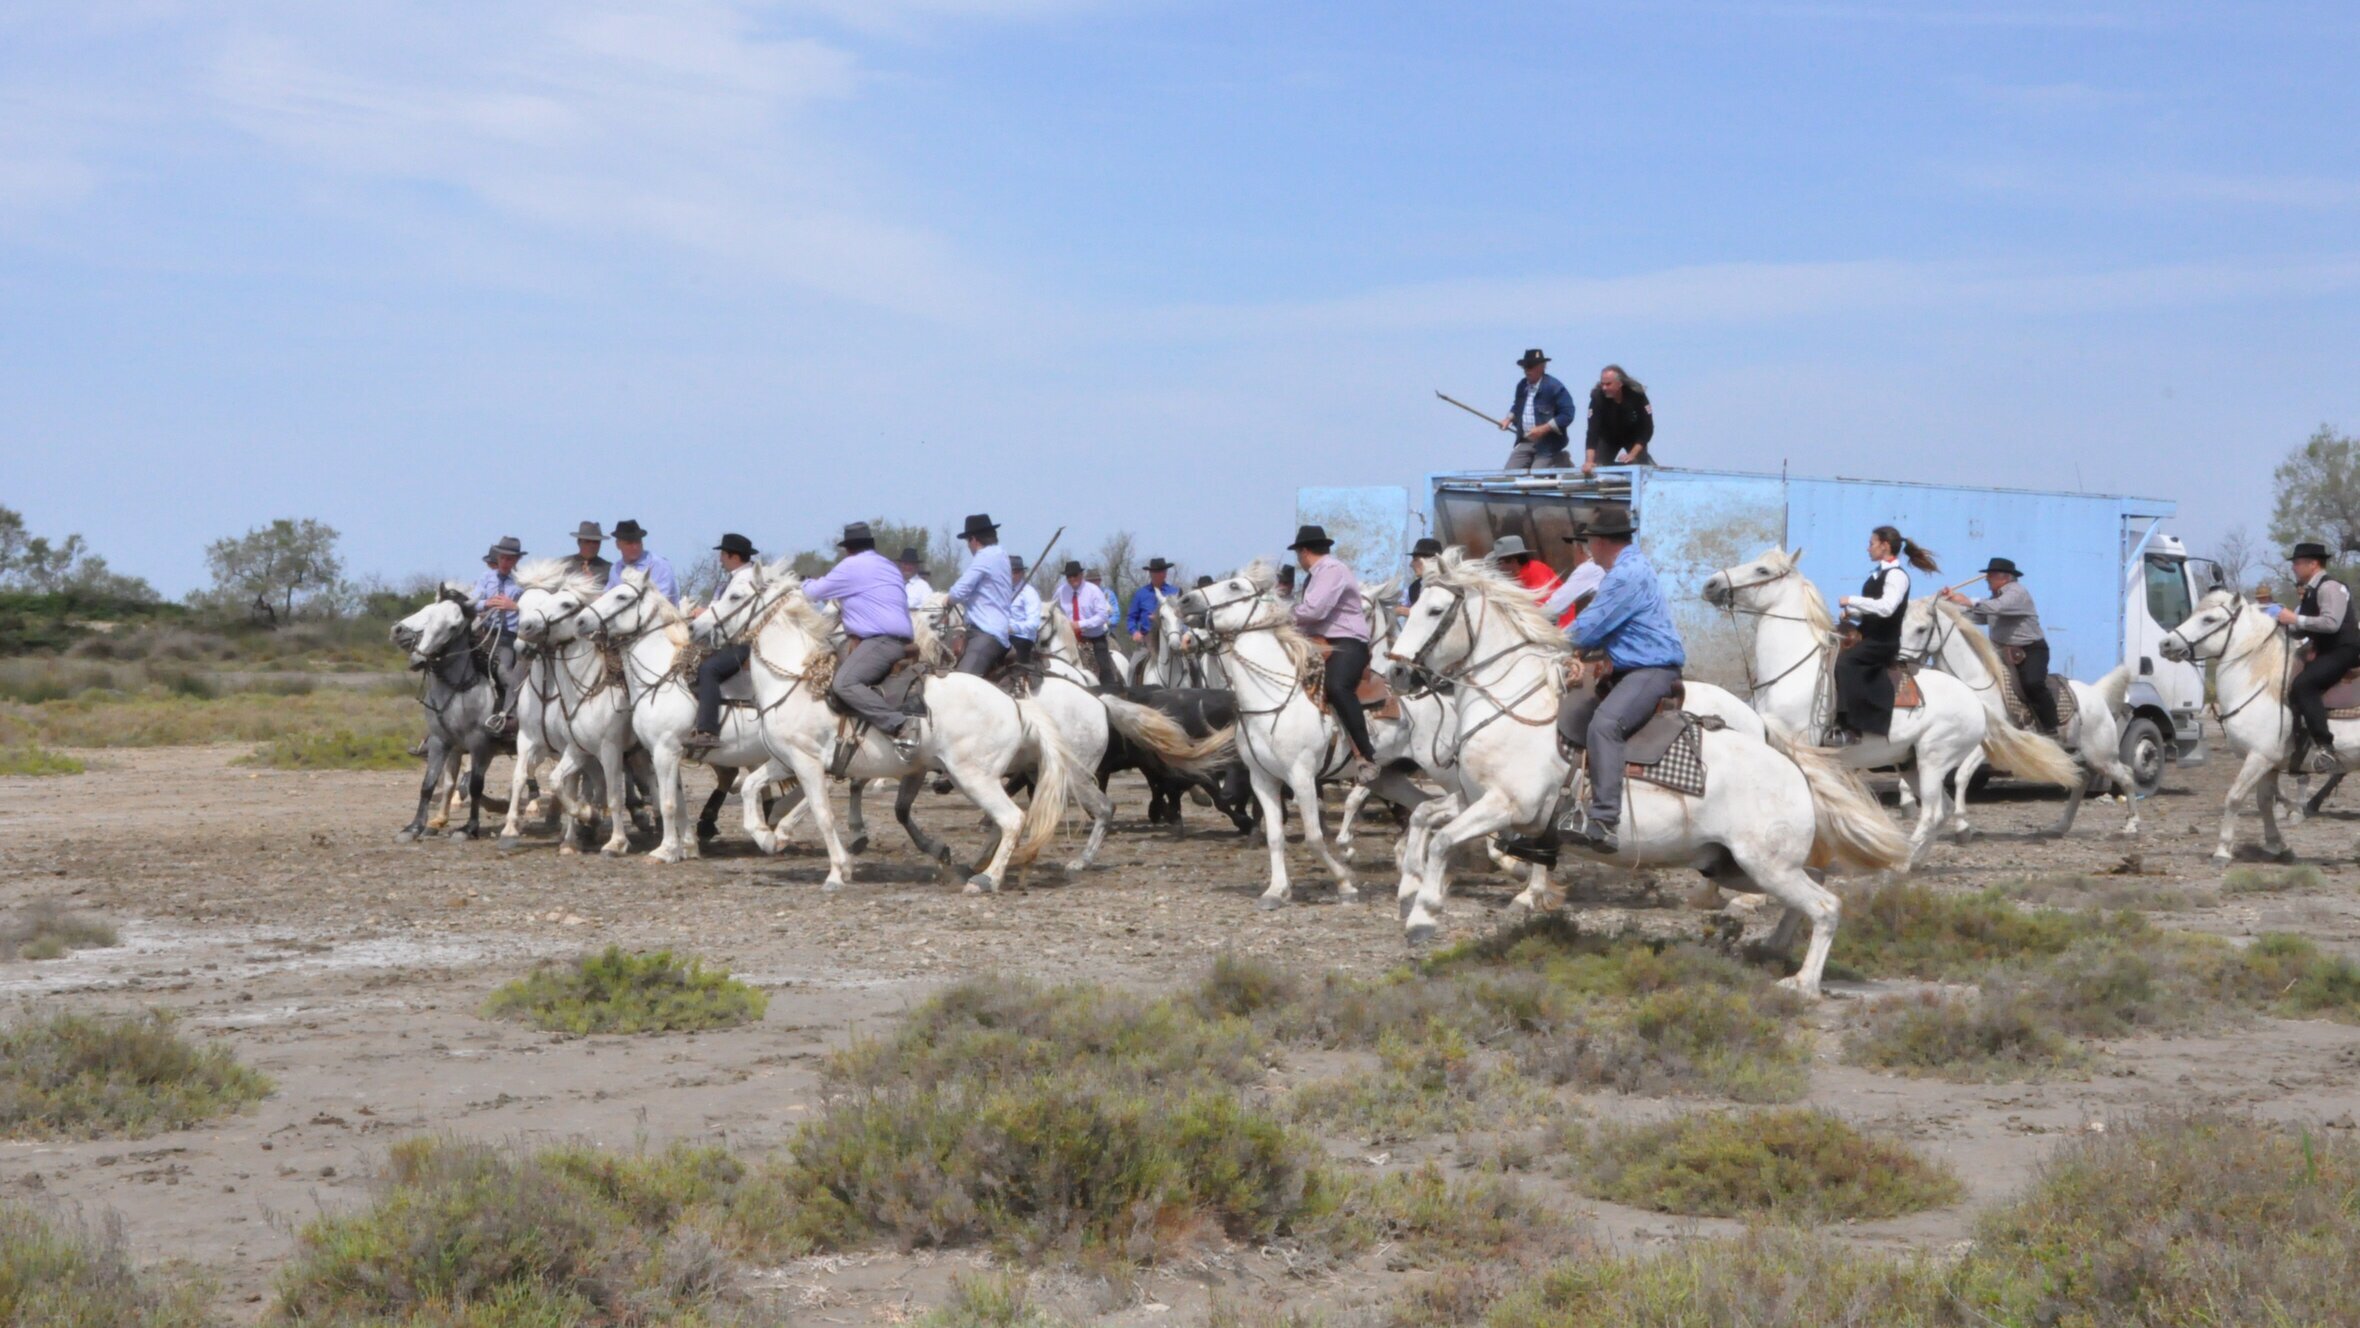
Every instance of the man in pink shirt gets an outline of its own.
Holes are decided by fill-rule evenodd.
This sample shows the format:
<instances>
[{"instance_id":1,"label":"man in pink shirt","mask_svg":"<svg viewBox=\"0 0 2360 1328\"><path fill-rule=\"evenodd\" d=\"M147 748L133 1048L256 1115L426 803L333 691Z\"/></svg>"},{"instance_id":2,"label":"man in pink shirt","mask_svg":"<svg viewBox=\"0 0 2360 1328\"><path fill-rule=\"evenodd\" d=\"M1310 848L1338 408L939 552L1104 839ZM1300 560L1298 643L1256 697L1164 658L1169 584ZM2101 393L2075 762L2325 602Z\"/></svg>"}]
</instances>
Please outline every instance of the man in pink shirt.
<instances>
[{"instance_id":1,"label":"man in pink shirt","mask_svg":"<svg viewBox=\"0 0 2360 1328\"><path fill-rule=\"evenodd\" d=\"M1369 632L1358 579L1352 568L1330 554L1334 543L1319 525L1304 525L1290 546L1304 570L1301 589L1291 608L1294 625L1307 634L1325 641L1332 647L1325 666L1324 691L1331 708L1356 753L1352 777L1360 784L1374 782L1377 771L1357 688L1370 663Z\"/></svg>"},{"instance_id":2,"label":"man in pink shirt","mask_svg":"<svg viewBox=\"0 0 2360 1328\"><path fill-rule=\"evenodd\" d=\"M872 727L892 737L897 755L906 761L916 753L915 731L909 724L910 717L887 703L878 686L902 657L914 634L901 569L875 550L873 532L866 522L848 524L838 544L846 556L825 575L804 581L802 590L814 602L834 601L840 606L842 626L854 643L838 664L830 691ZM841 743L831 773L841 776L848 767L856 746Z\"/></svg>"}]
</instances>

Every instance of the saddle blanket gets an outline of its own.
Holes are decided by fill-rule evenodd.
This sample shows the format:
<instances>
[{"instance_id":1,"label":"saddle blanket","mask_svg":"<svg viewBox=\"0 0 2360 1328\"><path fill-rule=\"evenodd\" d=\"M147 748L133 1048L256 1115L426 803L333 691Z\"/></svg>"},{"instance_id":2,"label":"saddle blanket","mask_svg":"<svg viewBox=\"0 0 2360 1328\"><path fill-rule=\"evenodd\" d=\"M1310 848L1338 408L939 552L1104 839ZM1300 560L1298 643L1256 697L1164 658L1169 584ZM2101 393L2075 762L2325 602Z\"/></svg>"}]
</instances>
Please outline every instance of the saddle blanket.
<instances>
[{"instance_id":1,"label":"saddle blanket","mask_svg":"<svg viewBox=\"0 0 2360 1328\"><path fill-rule=\"evenodd\" d=\"M2007 715L2016 727L2036 732L2040 730L2014 672L2004 670L1998 675ZM2055 700L2059 721L2059 733L2071 726L2078 714L2079 703L2068 678L2053 673L2049 679L2051 693Z\"/></svg>"},{"instance_id":2,"label":"saddle blanket","mask_svg":"<svg viewBox=\"0 0 2360 1328\"><path fill-rule=\"evenodd\" d=\"M1922 692L1916 677L1917 668L1913 665L1897 664L1890 668L1894 691L1893 710L1903 710L1921 708L1924 704Z\"/></svg>"},{"instance_id":3,"label":"saddle blanket","mask_svg":"<svg viewBox=\"0 0 2360 1328\"><path fill-rule=\"evenodd\" d=\"M1625 777L1651 783L1689 796L1704 797L1708 773L1703 759L1701 735L1704 731L1724 727L1717 717L1702 717L1680 711L1659 712L1631 738L1625 749Z\"/></svg>"}]
</instances>

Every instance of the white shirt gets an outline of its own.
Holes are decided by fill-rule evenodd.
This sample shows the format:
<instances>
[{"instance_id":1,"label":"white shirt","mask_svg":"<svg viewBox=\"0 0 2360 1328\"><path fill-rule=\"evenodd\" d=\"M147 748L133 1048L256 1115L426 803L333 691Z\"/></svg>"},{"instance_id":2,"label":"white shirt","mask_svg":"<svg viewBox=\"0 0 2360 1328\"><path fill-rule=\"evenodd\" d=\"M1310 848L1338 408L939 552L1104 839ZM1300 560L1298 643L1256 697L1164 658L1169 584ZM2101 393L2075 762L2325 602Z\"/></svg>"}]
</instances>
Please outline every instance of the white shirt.
<instances>
[{"instance_id":1,"label":"white shirt","mask_svg":"<svg viewBox=\"0 0 2360 1328\"><path fill-rule=\"evenodd\" d=\"M935 591L922 573L909 578L905 587L906 605L913 610L925 607L927 601L933 597Z\"/></svg>"},{"instance_id":2,"label":"white shirt","mask_svg":"<svg viewBox=\"0 0 2360 1328\"><path fill-rule=\"evenodd\" d=\"M1593 559L1583 563L1568 575L1544 603L1544 610L1553 616L1560 616L1583 595L1595 591L1604 578L1606 570Z\"/></svg>"},{"instance_id":3,"label":"white shirt","mask_svg":"<svg viewBox=\"0 0 2360 1328\"><path fill-rule=\"evenodd\" d=\"M1857 608L1863 617L1885 618L1899 612L1906 607L1911 584L1907 573L1901 569L1898 558L1877 562L1872 570L1882 570L1886 572L1880 597L1872 601L1860 596L1845 597L1839 602L1844 606Z\"/></svg>"},{"instance_id":4,"label":"white shirt","mask_svg":"<svg viewBox=\"0 0 2360 1328\"><path fill-rule=\"evenodd\" d=\"M1042 615L1042 601L1037 589L1028 579L1018 585L1011 604L1010 615L1010 634L1014 639L1035 640L1039 632Z\"/></svg>"}]
</instances>

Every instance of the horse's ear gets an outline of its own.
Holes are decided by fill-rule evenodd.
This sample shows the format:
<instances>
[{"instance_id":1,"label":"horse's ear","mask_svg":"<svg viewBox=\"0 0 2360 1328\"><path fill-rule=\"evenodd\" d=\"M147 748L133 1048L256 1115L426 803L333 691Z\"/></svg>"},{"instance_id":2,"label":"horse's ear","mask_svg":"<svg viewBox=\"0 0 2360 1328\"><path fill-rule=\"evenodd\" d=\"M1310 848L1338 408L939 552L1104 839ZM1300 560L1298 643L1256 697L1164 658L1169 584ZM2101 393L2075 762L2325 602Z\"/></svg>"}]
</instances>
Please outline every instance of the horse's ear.
<instances>
[{"instance_id":1,"label":"horse's ear","mask_svg":"<svg viewBox=\"0 0 2360 1328\"><path fill-rule=\"evenodd\" d=\"M1803 547L1798 546L1788 554L1787 559L1789 568L1798 566L1805 551Z\"/></svg>"}]
</instances>

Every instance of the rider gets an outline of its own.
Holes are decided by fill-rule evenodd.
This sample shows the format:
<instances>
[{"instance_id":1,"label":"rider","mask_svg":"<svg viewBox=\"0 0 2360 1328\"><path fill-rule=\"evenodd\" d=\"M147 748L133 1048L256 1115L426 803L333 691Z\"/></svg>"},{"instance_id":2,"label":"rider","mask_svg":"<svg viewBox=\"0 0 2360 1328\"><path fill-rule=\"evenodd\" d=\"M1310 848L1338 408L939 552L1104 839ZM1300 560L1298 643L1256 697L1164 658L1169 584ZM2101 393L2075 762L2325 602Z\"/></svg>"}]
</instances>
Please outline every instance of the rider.
<instances>
[{"instance_id":1,"label":"rider","mask_svg":"<svg viewBox=\"0 0 2360 1328\"><path fill-rule=\"evenodd\" d=\"M1332 710L1351 743L1355 757L1353 776L1356 783L1371 784L1378 774L1357 688L1370 663L1369 629L1358 579L1351 567L1332 555L1333 542L1319 525L1303 525L1289 546L1304 569L1302 592L1291 611L1295 626L1332 647L1325 663L1324 693Z\"/></svg>"},{"instance_id":2,"label":"rider","mask_svg":"<svg viewBox=\"0 0 2360 1328\"><path fill-rule=\"evenodd\" d=\"M2021 694L2043 731L2053 734L2059 729L2058 706L2049 681L2050 651L2032 598L2022 584L2019 570L2010 558L1992 557L1982 574L1992 593L1982 601L1971 601L1954 589L1941 590L1941 598L1962 608L1971 621L1988 625L1990 639L2010 662Z\"/></svg>"},{"instance_id":3,"label":"rider","mask_svg":"<svg viewBox=\"0 0 2360 1328\"><path fill-rule=\"evenodd\" d=\"M668 599L678 603L677 582L671 564L664 558L647 550L644 543L646 532L635 519L625 519L617 523L613 531L618 557L608 571L606 585L610 589L619 584L625 570L641 570L647 573L651 585Z\"/></svg>"},{"instance_id":4,"label":"rider","mask_svg":"<svg viewBox=\"0 0 2360 1328\"><path fill-rule=\"evenodd\" d=\"M966 641L954 671L980 677L988 674L1010 648L1011 609L1014 598L1012 559L997 546L998 529L986 513L967 516L961 535L971 554L969 563L947 592L950 601L963 607L967 624Z\"/></svg>"},{"instance_id":5,"label":"rider","mask_svg":"<svg viewBox=\"0 0 2360 1328\"><path fill-rule=\"evenodd\" d=\"M848 523L837 546L847 555L824 576L804 582L803 591L812 602L837 601L850 647L838 662L830 692L870 726L890 736L897 756L905 762L914 757L918 746L907 715L889 705L877 686L901 659L915 636L901 570L875 550L874 534L867 522ZM830 773L840 777L849 767L856 748L852 743L840 743Z\"/></svg>"},{"instance_id":6,"label":"rider","mask_svg":"<svg viewBox=\"0 0 2360 1328\"><path fill-rule=\"evenodd\" d=\"M1589 800L1585 810L1568 807L1538 839L1503 842L1503 849L1537 861L1550 862L1561 836L1572 835L1592 851L1611 855L1619 848L1616 832L1623 808L1624 746L1679 684L1685 660L1684 644L1651 564L1633 542L1636 532L1624 510L1607 509L1584 530L1592 557L1605 570L1596 596L1568 633L1577 650L1603 651L1616 681L1602 699L1593 688L1568 697L1557 719L1561 743L1588 750Z\"/></svg>"},{"instance_id":7,"label":"rider","mask_svg":"<svg viewBox=\"0 0 2360 1328\"><path fill-rule=\"evenodd\" d=\"M1083 648L1103 686L1110 688L1121 686L1106 633L1112 617L1112 605L1105 592L1099 585L1086 580L1083 565L1077 560L1069 560L1063 567L1063 580L1055 591L1058 605L1075 628Z\"/></svg>"},{"instance_id":8,"label":"rider","mask_svg":"<svg viewBox=\"0 0 2360 1328\"><path fill-rule=\"evenodd\" d=\"M1538 598L1543 598L1559 583L1555 572L1527 548L1521 536L1511 534L1499 538L1493 545L1491 556L1504 571Z\"/></svg>"},{"instance_id":9,"label":"rider","mask_svg":"<svg viewBox=\"0 0 2360 1328\"><path fill-rule=\"evenodd\" d=\"M1544 609L1557 617L1557 624L1561 630L1570 628L1577 617L1593 598L1605 575L1605 569L1590 556L1586 533L1579 529L1563 538L1570 546L1576 563L1544 602Z\"/></svg>"},{"instance_id":10,"label":"rider","mask_svg":"<svg viewBox=\"0 0 2360 1328\"><path fill-rule=\"evenodd\" d=\"M2277 608L2275 618L2313 646L2313 657L2293 678L2287 695L2313 745L2313 762L2324 773L2352 768L2356 760L2336 751L2324 699L2325 692L2360 664L2360 622L2356 622L2354 598L2346 584L2326 576L2331 554L2323 543L2302 542L2288 555L2302 592L2296 609Z\"/></svg>"},{"instance_id":11,"label":"rider","mask_svg":"<svg viewBox=\"0 0 2360 1328\"><path fill-rule=\"evenodd\" d=\"M521 671L515 643L521 587L512 574L525 552L516 536L504 536L487 551L488 570L479 576L471 595L475 610L495 632L491 647L493 673L496 685L494 712L483 722L486 730L500 736L513 731Z\"/></svg>"},{"instance_id":12,"label":"rider","mask_svg":"<svg viewBox=\"0 0 2360 1328\"><path fill-rule=\"evenodd\" d=\"M694 727L682 744L691 755L707 751L719 744L718 732L723 683L743 670L751 653L749 644L740 642L716 648L699 663L695 683L698 706ZM757 552L745 535L725 532L715 550L727 579L716 600L726 596L741 580L751 579Z\"/></svg>"},{"instance_id":13,"label":"rider","mask_svg":"<svg viewBox=\"0 0 2360 1328\"><path fill-rule=\"evenodd\" d=\"M905 604L913 611L925 608L928 600L936 593L924 573L925 559L915 546L905 546L898 559L899 572L905 579Z\"/></svg>"},{"instance_id":14,"label":"rider","mask_svg":"<svg viewBox=\"0 0 2360 1328\"><path fill-rule=\"evenodd\" d=\"M1889 667L1900 658L1899 642L1910 594L1910 577L1901 564L1905 556L1910 566L1928 572L1939 570L1933 552L1907 539L1892 525L1882 525L1872 531L1868 546L1874 565L1859 594L1838 601L1845 614L1859 619L1860 640L1839 654L1834 667L1837 696L1836 724L1827 737L1828 746L1847 746L1866 734L1884 735L1890 731L1894 694Z\"/></svg>"},{"instance_id":15,"label":"rider","mask_svg":"<svg viewBox=\"0 0 2360 1328\"><path fill-rule=\"evenodd\" d=\"M1506 470L1563 469L1573 465L1569 450L1570 429L1576 414L1573 398L1562 382L1546 372L1548 357L1538 348L1528 349L1517 362L1525 374L1515 387L1511 413L1500 421L1500 427L1518 438L1502 468Z\"/></svg>"},{"instance_id":16,"label":"rider","mask_svg":"<svg viewBox=\"0 0 2360 1328\"><path fill-rule=\"evenodd\" d=\"M1032 583L1025 560L1019 556L1010 556L1009 564L1014 590L1009 612L1010 649L1017 667L1029 669L1033 663L1035 646L1041 624L1042 604L1038 590Z\"/></svg>"},{"instance_id":17,"label":"rider","mask_svg":"<svg viewBox=\"0 0 2360 1328\"><path fill-rule=\"evenodd\" d=\"M563 568L569 576L587 571L603 583L608 582L612 563L600 554L605 536L596 522L585 520L578 527L574 537L577 543L577 552L563 560Z\"/></svg>"},{"instance_id":18,"label":"rider","mask_svg":"<svg viewBox=\"0 0 2360 1328\"><path fill-rule=\"evenodd\" d=\"M1161 556L1152 559L1144 566L1150 580L1133 592L1126 610L1125 625L1135 643L1145 643L1156 631L1157 612L1162 600L1178 594L1177 589L1167 584L1167 574L1173 565Z\"/></svg>"},{"instance_id":19,"label":"rider","mask_svg":"<svg viewBox=\"0 0 2360 1328\"><path fill-rule=\"evenodd\" d=\"M1413 546L1410 557L1410 565L1412 576L1404 593L1401 606L1405 611L1415 604L1421 590L1424 576L1434 569L1435 563L1441 555L1443 547L1438 540L1432 537L1420 537Z\"/></svg>"},{"instance_id":20,"label":"rider","mask_svg":"<svg viewBox=\"0 0 2360 1328\"><path fill-rule=\"evenodd\" d=\"M1285 564L1278 567L1275 589L1275 594L1280 601L1291 603L1296 599L1296 567L1292 564Z\"/></svg>"}]
</instances>

